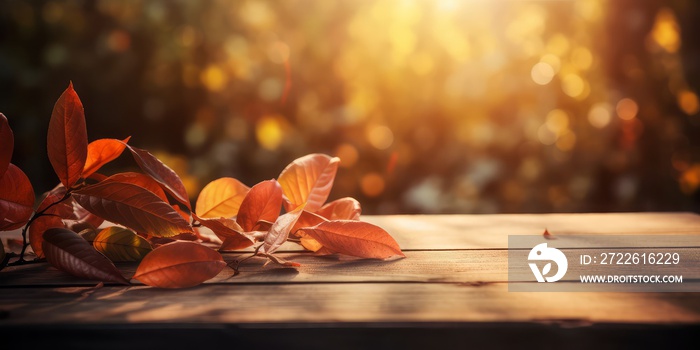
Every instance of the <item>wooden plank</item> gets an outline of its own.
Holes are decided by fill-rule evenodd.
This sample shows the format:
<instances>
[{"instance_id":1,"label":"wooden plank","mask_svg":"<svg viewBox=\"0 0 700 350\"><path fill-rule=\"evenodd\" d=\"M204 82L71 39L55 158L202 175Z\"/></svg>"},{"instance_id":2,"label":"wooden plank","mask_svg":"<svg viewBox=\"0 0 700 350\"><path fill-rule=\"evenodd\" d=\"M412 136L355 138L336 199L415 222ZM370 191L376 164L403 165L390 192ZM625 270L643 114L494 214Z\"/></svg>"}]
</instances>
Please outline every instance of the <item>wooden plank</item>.
<instances>
[{"instance_id":1,"label":"wooden plank","mask_svg":"<svg viewBox=\"0 0 700 350\"><path fill-rule=\"evenodd\" d=\"M381 216L363 216L362 220L381 226L393 235L401 247L405 250L506 248L508 247L508 235L541 235L546 227L550 233L559 236L569 235L610 234L621 235L668 234L700 235L700 215L688 213L593 213L591 214L509 214L487 215L403 215Z\"/></svg>"},{"instance_id":2,"label":"wooden plank","mask_svg":"<svg viewBox=\"0 0 700 350\"><path fill-rule=\"evenodd\" d=\"M378 282L465 283L508 282L508 250L460 250L458 251L410 251L406 253L407 258L390 261L383 261L333 257L316 257L309 253L284 253L279 256L301 263L299 268L284 268L278 265L271 264L264 266L265 258L256 258L247 260L240 265L240 275L233 276L233 269L226 268L218 276L206 283L240 284L263 283L323 283ZM580 274L609 274L613 270L617 273L632 274L646 273L683 274L684 286L688 290L700 291L700 248L676 248L682 257L682 264L656 267L634 265L612 266L591 265L583 268L578 264L570 263L569 271L565 280L573 280ZM43 263L8 268L0 274L0 287L63 286L89 286L97 283L70 276ZM532 273L525 263L512 276L514 281L535 281ZM602 250L571 249L561 249L564 253L576 259L579 254L596 254ZM137 265L133 263L122 263L118 265L125 276L133 276ZM230 261L242 257L235 254L225 254L225 260ZM523 260L527 260L527 252L522 251L517 254ZM644 251L631 249L626 252Z\"/></svg>"},{"instance_id":3,"label":"wooden plank","mask_svg":"<svg viewBox=\"0 0 700 350\"><path fill-rule=\"evenodd\" d=\"M0 322L0 326L40 324L106 324L149 323L182 324L205 323L242 324L251 323L286 324L321 323L336 324L350 322L386 323L391 322L535 322L539 323L566 322L573 324L610 323L659 324L700 323L700 300L695 293L508 293L506 284L499 283L476 286L470 285L422 283L351 283L342 284L206 285L187 289L166 291L145 287L107 287L96 289L80 287L50 288L12 288L3 290L0 308L5 316Z\"/></svg>"}]
</instances>

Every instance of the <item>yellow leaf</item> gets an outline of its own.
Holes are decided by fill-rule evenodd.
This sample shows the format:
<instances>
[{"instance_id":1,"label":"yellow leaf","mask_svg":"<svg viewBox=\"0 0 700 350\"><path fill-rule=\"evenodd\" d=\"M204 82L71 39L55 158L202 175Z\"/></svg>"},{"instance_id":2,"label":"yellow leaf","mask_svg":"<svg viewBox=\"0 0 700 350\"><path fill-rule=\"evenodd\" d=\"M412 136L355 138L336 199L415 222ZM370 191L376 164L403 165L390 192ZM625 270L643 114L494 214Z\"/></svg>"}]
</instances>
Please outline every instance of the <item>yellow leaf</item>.
<instances>
[{"instance_id":1,"label":"yellow leaf","mask_svg":"<svg viewBox=\"0 0 700 350\"><path fill-rule=\"evenodd\" d=\"M113 226L102 230L94 240L93 245L97 250L113 261L139 261L149 253L152 249L150 245L147 241L130 230L122 227Z\"/></svg>"},{"instance_id":2,"label":"yellow leaf","mask_svg":"<svg viewBox=\"0 0 700 350\"><path fill-rule=\"evenodd\" d=\"M213 181L203 188L196 202L196 213L199 217L206 218L217 218L221 217L230 218L236 216L242 202L250 188L233 178L225 177Z\"/></svg>"}]
</instances>

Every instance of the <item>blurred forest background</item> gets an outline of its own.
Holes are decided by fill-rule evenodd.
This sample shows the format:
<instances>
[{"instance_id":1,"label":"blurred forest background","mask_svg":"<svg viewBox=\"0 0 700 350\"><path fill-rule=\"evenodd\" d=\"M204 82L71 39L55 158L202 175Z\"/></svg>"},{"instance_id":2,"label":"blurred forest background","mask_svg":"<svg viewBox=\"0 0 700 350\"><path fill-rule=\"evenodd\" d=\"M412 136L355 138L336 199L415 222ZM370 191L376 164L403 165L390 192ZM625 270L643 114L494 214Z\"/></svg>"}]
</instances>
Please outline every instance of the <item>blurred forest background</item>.
<instances>
[{"instance_id":1,"label":"blurred forest background","mask_svg":"<svg viewBox=\"0 0 700 350\"><path fill-rule=\"evenodd\" d=\"M151 150L180 174L193 197L210 180L224 176L236 177L248 185L277 176L288 162L301 155L318 152L339 156L342 162L331 198L354 196L364 204L364 213L484 213L700 210L700 179L699 48L700 2L692 0L646 1L620 0L505 1L403 0L274 1L252 0L230 1L31 1L3 0L0 4L0 107L17 135L13 161L27 173L39 194L57 184L46 155L46 132L53 104L71 79L84 104L90 139L132 136L131 144ZM133 167L127 156L112 169Z\"/></svg>"}]
</instances>

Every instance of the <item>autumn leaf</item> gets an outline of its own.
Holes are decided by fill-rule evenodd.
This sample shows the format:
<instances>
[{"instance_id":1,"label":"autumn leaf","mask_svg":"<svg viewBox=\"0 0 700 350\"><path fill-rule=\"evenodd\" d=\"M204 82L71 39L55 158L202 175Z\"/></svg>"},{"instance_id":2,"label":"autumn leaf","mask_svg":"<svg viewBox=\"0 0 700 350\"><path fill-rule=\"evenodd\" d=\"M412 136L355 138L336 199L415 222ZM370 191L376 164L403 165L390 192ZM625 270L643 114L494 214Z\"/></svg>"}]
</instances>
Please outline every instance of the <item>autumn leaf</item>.
<instances>
[{"instance_id":1,"label":"autumn leaf","mask_svg":"<svg viewBox=\"0 0 700 350\"><path fill-rule=\"evenodd\" d=\"M284 201L286 210L290 210L299 206L306 203L306 211L314 212L319 209L326 201L331 190L337 170L340 159L336 157L333 158L323 154L311 154L295 160L286 167L281 173L278 180L288 201Z\"/></svg>"},{"instance_id":2,"label":"autumn leaf","mask_svg":"<svg viewBox=\"0 0 700 350\"><path fill-rule=\"evenodd\" d=\"M128 137L122 141L115 139L101 139L93 141L88 144L86 161L82 173L82 178L87 178L98 170L103 166L119 157L125 149L130 137Z\"/></svg>"},{"instance_id":3,"label":"autumn leaf","mask_svg":"<svg viewBox=\"0 0 700 350\"><path fill-rule=\"evenodd\" d=\"M93 242L94 248L106 256L112 261L139 261L145 257L152 249L149 243L143 238L137 235L131 230L120 227L114 226L103 229L95 238Z\"/></svg>"},{"instance_id":4,"label":"autumn leaf","mask_svg":"<svg viewBox=\"0 0 700 350\"><path fill-rule=\"evenodd\" d=\"M101 217L96 215L90 212L81 206L71 197L70 201L72 202L73 213L69 219L64 218L64 222L68 228L77 232L87 227L92 228L96 228L100 226L105 220Z\"/></svg>"},{"instance_id":5,"label":"autumn leaf","mask_svg":"<svg viewBox=\"0 0 700 350\"><path fill-rule=\"evenodd\" d=\"M184 205L191 210L191 206L187 192L183 183L179 176L170 168L159 160L148 151L127 145L136 162L143 171L157 181L161 185L163 189L171 195L180 203Z\"/></svg>"},{"instance_id":6,"label":"autumn leaf","mask_svg":"<svg viewBox=\"0 0 700 350\"><path fill-rule=\"evenodd\" d=\"M14 136L7 119L4 114L0 113L0 178L4 175L8 168L12 158L14 143Z\"/></svg>"},{"instance_id":7,"label":"autumn leaf","mask_svg":"<svg viewBox=\"0 0 700 350\"><path fill-rule=\"evenodd\" d=\"M126 172L113 175L101 181L105 183L111 182L115 182L126 183L136 185L145 189L157 195L161 199L165 202L169 201L168 200L166 195L159 183L149 176L144 174L132 172Z\"/></svg>"},{"instance_id":8,"label":"autumn leaf","mask_svg":"<svg viewBox=\"0 0 700 350\"><path fill-rule=\"evenodd\" d=\"M28 229L28 236L31 248L39 259L44 257L42 243L43 245L43 235L48 229L55 228L64 228L65 226L61 218L51 215L46 216L41 216L32 222Z\"/></svg>"},{"instance_id":9,"label":"autumn leaf","mask_svg":"<svg viewBox=\"0 0 700 350\"><path fill-rule=\"evenodd\" d=\"M264 181L252 187L242 202L237 216L236 220L245 231L252 231L259 221L268 221L272 222L276 220L280 213L283 199L281 187L277 181L273 180Z\"/></svg>"},{"instance_id":10,"label":"autumn leaf","mask_svg":"<svg viewBox=\"0 0 700 350\"><path fill-rule=\"evenodd\" d=\"M239 181L233 178L225 177L213 181L206 185L199 194L196 204L196 212L199 217L204 218L214 218L223 217L230 218L236 216L243 201L250 189Z\"/></svg>"},{"instance_id":11,"label":"autumn leaf","mask_svg":"<svg viewBox=\"0 0 700 350\"><path fill-rule=\"evenodd\" d=\"M217 252L200 244L192 242L177 241L158 247L144 258L138 267L134 278L149 286L164 288L185 288L198 285L216 276L226 265L221 255Z\"/></svg>"},{"instance_id":12,"label":"autumn leaf","mask_svg":"<svg viewBox=\"0 0 700 350\"><path fill-rule=\"evenodd\" d=\"M302 265L296 262L290 261L273 254L261 254L261 256L267 257L269 260L275 263L283 266L292 267L299 267Z\"/></svg>"},{"instance_id":13,"label":"autumn leaf","mask_svg":"<svg viewBox=\"0 0 700 350\"><path fill-rule=\"evenodd\" d=\"M119 271L109 259L97 251L85 240L76 233L67 229L61 228L53 228L46 231L43 236L43 251L49 263L56 268L81 278L106 282L111 282L129 285L129 281L123 277Z\"/></svg>"},{"instance_id":14,"label":"autumn leaf","mask_svg":"<svg viewBox=\"0 0 700 350\"><path fill-rule=\"evenodd\" d=\"M312 228L302 229L303 233L309 236L331 251L347 255L365 258L385 259L395 256L405 257L397 243L386 231L379 227L365 222L348 220L333 221L324 222Z\"/></svg>"},{"instance_id":15,"label":"autumn leaf","mask_svg":"<svg viewBox=\"0 0 700 350\"><path fill-rule=\"evenodd\" d=\"M0 231L17 229L25 224L29 219L33 212L33 207L35 198L32 186L28 178L19 168L10 163L6 172L0 179Z\"/></svg>"},{"instance_id":16,"label":"autumn leaf","mask_svg":"<svg viewBox=\"0 0 700 350\"><path fill-rule=\"evenodd\" d=\"M234 220L225 218L211 219L204 219L194 215L195 219L203 226L209 228L218 237L223 241L220 250L237 250L246 248L253 245L254 241L253 237L244 233L244 229Z\"/></svg>"},{"instance_id":17,"label":"autumn leaf","mask_svg":"<svg viewBox=\"0 0 700 350\"><path fill-rule=\"evenodd\" d=\"M295 224L290 232L290 234L294 236L298 236L298 230L302 228L306 228L315 226L323 222L328 221L327 219L317 214L306 211L303 211L301 215Z\"/></svg>"},{"instance_id":18,"label":"autumn leaf","mask_svg":"<svg viewBox=\"0 0 700 350\"><path fill-rule=\"evenodd\" d=\"M88 141L83 106L71 82L69 87L64 91L55 104L49 124L47 143L48 154L51 165L65 187L70 188L81 178L87 155L87 149Z\"/></svg>"},{"instance_id":19,"label":"autumn leaf","mask_svg":"<svg viewBox=\"0 0 700 350\"><path fill-rule=\"evenodd\" d=\"M159 237L168 237L183 233L193 233L192 228L170 205L153 193L134 184L115 182L103 182L74 191L73 196L76 202L92 213L105 219L128 227L140 232L146 233Z\"/></svg>"},{"instance_id":20,"label":"autumn leaf","mask_svg":"<svg viewBox=\"0 0 700 350\"><path fill-rule=\"evenodd\" d=\"M36 211L51 215L55 215L65 219L74 218L73 211L72 198L64 198L67 192L66 188L60 182L55 188L43 194Z\"/></svg>"},{"instance_id":21,"label":"autumn leaf","mask_svg":"<svg viewBox=\"0 0 700 350\"><path fill-rule=\"evenodd\" d=\"M304 209L304 205L302 204L292 211L278 217L272 226L263 243L259 251L263 254L273 254L287 239L291 230L301 215Z\"/></svg>"},{"instance_id":22,"label":"autumn leaf","mask_svg":"<svg viewBox=\"0 0 700 350\"><path fill-rule=\"evenodd\" d=\"M361 207L359 202L355 199L351 197L346 197L327 203L315 213L329 220L359 220L361 212Z\"/></svg>"}]
</instances>

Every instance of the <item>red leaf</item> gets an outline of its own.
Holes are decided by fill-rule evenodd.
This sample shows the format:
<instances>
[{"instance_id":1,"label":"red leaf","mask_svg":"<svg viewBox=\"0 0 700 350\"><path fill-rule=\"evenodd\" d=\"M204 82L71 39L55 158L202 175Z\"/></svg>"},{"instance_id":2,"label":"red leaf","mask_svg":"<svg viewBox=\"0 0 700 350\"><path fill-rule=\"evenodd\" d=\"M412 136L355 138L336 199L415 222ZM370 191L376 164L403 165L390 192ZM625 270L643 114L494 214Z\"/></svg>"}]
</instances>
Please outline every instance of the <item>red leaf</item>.
<instances>
[{"instance_id":1,"label":"red leaf","mask_svg":"<svg viewBox=\"0 0 700 350\"><path fill-rule=\"evenodd\" d=\"M357 257L368 258L384 259L395 256L405 257L397 243L386 231L379 227L365 222L345 220L331 221L322 223L315 227L302 230L304 234L308 234L312 238L331 251Z\"/></svg>"},{"instance_id":2,"label":"red leaf","mask_svg":"<svg viewBox=\"0 0 700 350\"><path fill-rule=\"evenodd\" d=\"M204 226L212 230L223 242L220 250L236 250L245 248L253 245L254 241L252 237L245 235L243 229L235 220L223 218L215 219L203 219L194 215L195 219L201 223Z\"/></svg>"},{"instance_id":3,"label":"red leaf","mask_svg":"<svg viewBox=\"0 0 700 350\"><path fill-rule=\"evenodd\" d=\"M279 216L272 226L266 237L260 250L261 253L269 255L276 251L287 239L291 230L301 215L304 209L304 205L300 205L299 207L283 215Z\"/></svg>"},{"instance_id":4,"label":"red leaf","mask_svg":"<svg viewBox=\"0 0 700 350\"><path fill-rule=\"evenodd\" d=\"M39 259L44 257L42 243L43 245L43 235L48 229L55 228L65 228L63 221L57 216L50 215L48 216L41 216L35 220L33 222L28 229L29 242L33 250Z\"/></svg>"},{"instance_id":5,"label":"red leaf","mask_svg":"<svg viewBox=\"0 0 700 350\"><path fill-rule=\"evenodd\" d=\"M250 189L235 178L225 177L213 181L206 185L199 194L196 204L196 211L198 216L204 218L210 218L223 217L230 218L236 216L243 201Z\"/></svg>"},{"instance_id":6,"label":"red leaf","mask_svg":"<svg viewBox=\"0 0 700 350\"><path fill-rule=\"evenodd\" d=\"M115 139L101 139L93 141L88 144L86 161L82 173L83 178L87 178L106 164L119 157L125 149L130 137L128 137L122 141Z\"/></svg>"},{"instance_id":7,"label":"red leaf","mask_svg":"<svg viewBox=\"0 0 700 350\"><path fill-rule=\"evenodd\" d=\"M127 172L123 173L119 173L111 176L103 180L102 182L113 182L126 183L136 185L145 189L155 194L165 202L168 202L167 196L161 187L159 183L149 176L144 174L132 172Z\"/></svg>"},{"instance_id":8,"label":"red leaf","mask_svg":"<svg viewBox=\"0 0 700 350\"><path fill-rule=\"evenodd\" d=\"M361 207L359 202L355 199L351 197L345 197L326 204L315 213L329 220L359 220L361 212Z\"/></svg>"},{"instance_id":9,"label":"red leaf","mask_svg":"<svg viewBox=\"0 0 700 350\"><path fill-rule=\"evenodd\" d=\"M71 83L58 99L54 107L49 125L47 140L48 156L54 170L65 187L70 188L80 179L86 161L88 140L83 106Z\"/></svg>"},{"instance_id":10,"label":"red leaf","mask_svg":"<svg viewBox=\"0 0 700 350\"><path fill-rule=\"evenodd\" d=\"M185 288L198 285L216 276L226 265L221 255L217 252L200 244L192 242L174 242L156 248L144 258L138 267L134 277L145 284L150 286L164 288Z\"/></svg>"},{"instance_id":11,"label":"red leaf","mask_svg":"<svg viewBox=\"0 0 700 350\"><path fill-rule=\"evenodd\" d=\"M336 157L332 157L322 154L312 154L296 159L283 170L278 179L284 194L288 200L284 202L287 211L306 203L306 210L312 212L320 209L327 199L332 187L340 159Z\"/></svg>"},{"instance_id":12,"label":"red leaf","mask_svg":"<svg viewBox=\"0 0 700 350\"><path fill-rule=\"evenodd\" d=\"M0 177L2 177L7 170L11 161L12 156L13 152L14 142L14 136L7 119L4 114L0 113Z\"/></svg>"},{"instance_id":13,"label":"red leaf","mask_svg":"<svg viewBox=\"0 0 700 350\"><path fill-rule=\"evenodd\" d=\"M63 184L58 184L56 187L44 194L36 211L45 213L46 214L56 215L62 218L74 218L73 213L73 206L72 199L67 199L57 204L56 203L63 199L67 191Z\"/></svg>"},{"instance_id":14,"label":"red leaf","mask_svg":"<svg viewBox=\"0 0 700 350\"><path fill-rule=\"evenodd\" d=\"M110 221L124 225L138 232L142 232L161 237L170 237L182 233L193 233L191 226L167 203L151 192L134 184L115 182L103 182L75 191L72 195L78 203L87 210L96 215Z\"/></svg>"},{"instance_id":15,"label":"red leaf","mask_svg":"<svg viewBox=\"0 0 700 350\"><path fill-rule=\"evenodd\" d=\"M290 233L291 234L296 236L299 229L303 228L307 228L315 226L323 222L328 221L327 219L317 214L306 211L303 211L300 217L295 224Z\"/></svg>"},{"instance_id":16,"label":"red leaf","mask_svg":"<svg viewBox=\"0 0 700 350\"><path fill-rule=\"evenodd\" d=\"M35 198L32 186L28 178L19 168L10 163L6 172L0 179L0 231L17 229L25 224L29 219L33 212L33 207Z\"/></svg>"},{"instance_id":17,"label":"red leaf","mask_svg":"<svg viewBox=\"0 0 700 350\"><path fill-rule=\"evenodd\" d=\"M272 222L276 220L280 213L282 202L282 191L281 187L277 181L273 180L264 181L252 187L241 204L236 220L245 231L252 231L259 221L268 221Z\"/></svg>"},{"instance_id":18,"label":"red leaf","mask_svg":"<svg viewBox=\"0 0 700 350\"><path fill-rule=\"evenodd\" d=\"M175 198L179 202L191 210L191 206L187 192L183 183L179 176L170 168L159 160L148 151L127 145L139 167L159 183L163 189Z\"/></svg>"},{"instance_id":19,"label":"red leaf","mask_svg":"<svg viewBox=\"0 0 700 350\"><path fill-rule=\"evenodd\" d=\"M93 246L75 232L62 228L53 228L46 231L43 236L44 240L43 245L43 250L48 262L56 268L71 274L75 276L87 279L124 284L128 285L129 281L123 277L119 271L109 259L94 249Z\"/></svg>"},{"instance_id":20,"label":"red leaf","mask_svg":"<svg viewBox=\"0 0 700 350\"><path fill-rule=\"evenodd\" d=\"M104 219L90 212L81 206L71 198L72 203L73 213L71 219L63 219L66 226L75 231L78 232L86 227L91 228L96 228L100 226L104 221Z\"/></svg>"}]
</instances>

